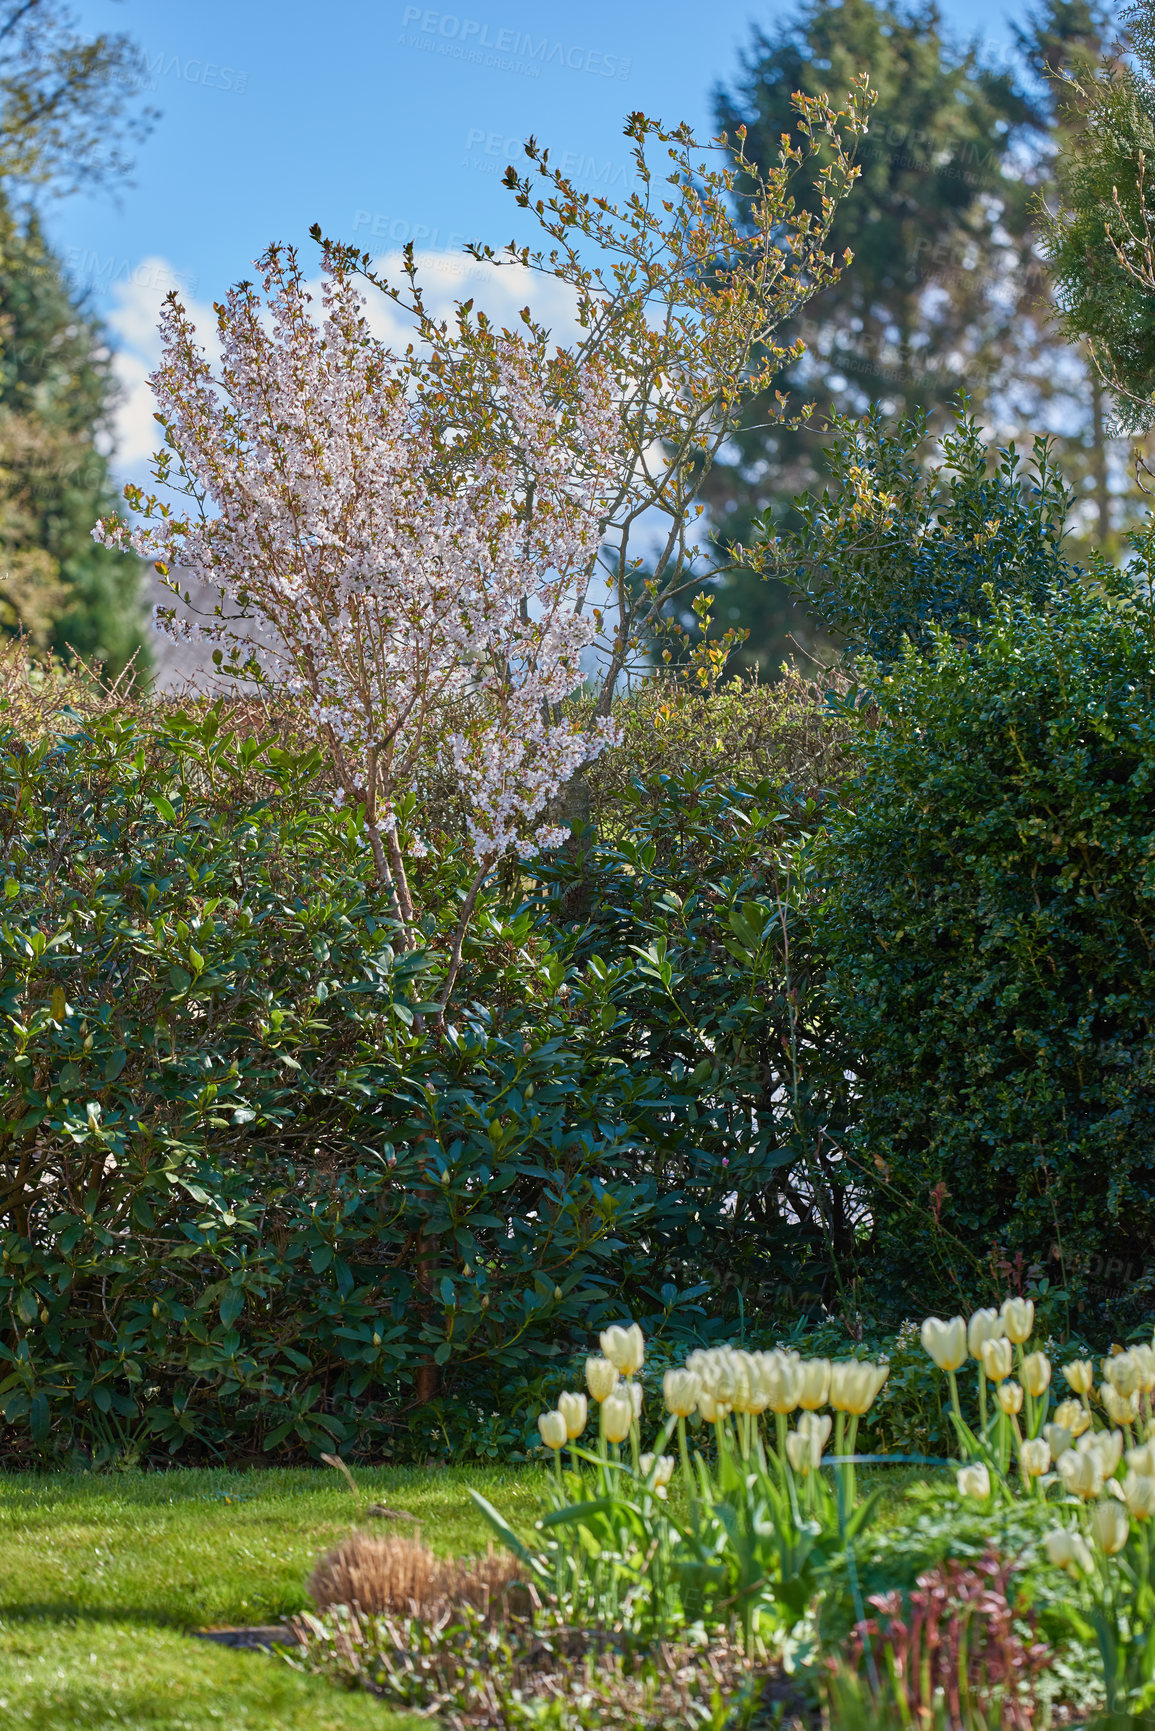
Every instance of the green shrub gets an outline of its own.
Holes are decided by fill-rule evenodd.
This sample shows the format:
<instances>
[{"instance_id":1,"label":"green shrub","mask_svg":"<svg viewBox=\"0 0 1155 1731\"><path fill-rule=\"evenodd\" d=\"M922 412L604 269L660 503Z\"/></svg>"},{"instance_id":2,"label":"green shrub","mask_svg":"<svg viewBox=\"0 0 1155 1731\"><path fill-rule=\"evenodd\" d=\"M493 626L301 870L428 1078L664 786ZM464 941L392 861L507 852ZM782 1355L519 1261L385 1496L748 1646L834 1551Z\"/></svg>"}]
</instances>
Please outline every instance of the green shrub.
<instances>
[{"instance_id":1,"label":"green shrub","mask_svg":"<svg viewBox=\"0 0 1155 1731\"><path fill-rule=\"evenodd\" d=\"M800 526L783 537L776 550L779 567L792 591L853 654L864 653L885 666L898 659L907 640L923 652L932 647L937 629L968 639L982 630L995 596L1017 596L1033 605L1042 605L1052 584L1072 578L1062 545L1073 498L1055 466L1047 440L1035 440L1032 469L1026 470L1014 447L992 453L963 399L953 432L942 439L943 465L928 467L926 418L918 415L889 430L878 408L863 418L838 417L828 457L834 485L820 496L795 501Z\"/></svg>"},{"instance_id":2,"label":"green shrub","mask_svg":"<svg viewBox=\"0 0 1155 1731\"><path fill-rule=\"evenodd\" d=\"M798 1087L782 1099L783 1041L841 1078L842 1059L811 1015L805 947L806 871L779 897L819 813L813 798L682 780L634 790L638 833L620 846L573 846L541 876L490 887L467 947L458 1022L440 1039L421 1018L433 966L423 954L396 956L357 813L336 810L315 758L236 736L213 710L197 717L138 709L0 740L0 1054L4 1089L0 1168L0 1438L10 1457L74 1450L97 1461L169 1452L236 1457L309 1450L517 1454L542 1393L599 1325L631 1311L666 1341L733 1329L756 1304L814 1305L836 1286L820 1204L792 1216L792 1167L821 1172L806 1137L830 1109ZM462 868L454 850L413 862L426 936L454 920ZM778 976L782 937L793 943L794 1000ZM706 1327L701 1298L718 1287L717 1319Z\"/></svg>"},{"instance_id":3,"label":"green shrub","mask_svg":"<svg viewBox=\"0 0 1155 1731\"><path fill-rule=\"evenodd\" d=\"M1152 1285L1149 1257L1155 1223L1155 1079L1151 1063L1155 1001L1155 618L1149 608L1095 598L1072 586L1055 590L1044 610L990 595L991 624L971 647L938 635L932 655L908 654L889 677L871 676L874 716L858 715L862 775L851 804L835 815L822 853L830 884L816 927L828 958L830 1010L854 1046L856 1082L848 1175L869 1209L872 1226L861 1269L875 1305L905 1313L937 1303L958 1309L963 1297L1002 1290L995 1263L1015 1257L1026 1274L1069 1290L1082 1305L1125 1323Z\"/></svg>"}]
</instances>

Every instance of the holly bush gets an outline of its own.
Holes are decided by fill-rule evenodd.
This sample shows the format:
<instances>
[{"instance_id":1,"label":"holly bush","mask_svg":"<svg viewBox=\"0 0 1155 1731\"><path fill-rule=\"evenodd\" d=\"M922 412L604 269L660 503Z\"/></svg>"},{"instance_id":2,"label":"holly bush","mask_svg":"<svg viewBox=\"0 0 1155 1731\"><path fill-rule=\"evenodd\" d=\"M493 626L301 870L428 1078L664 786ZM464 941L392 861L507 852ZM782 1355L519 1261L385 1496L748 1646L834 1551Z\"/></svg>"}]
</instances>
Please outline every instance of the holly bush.
<instances>
[{"instance_id":1,"label":"holly bush","mask_svg":"<svg viewBox=\"0 0 1155 1731\"><path fill-rule=\"evenodd\" d=\"M938 631L925 655L909 647L889 675L867 665L855 720L862 773L852 798L835 814L821 848L828 889L814 922L827 959L830 1010L856 1052L846 1167L872 1221L859 1265L875 1314L910 1314L990 1296L1012 1262L1039 1287L1049 1282L1092 1316L1099 1311L1123 1328L1150 1296L1155 1201L1155 611L1121 584L1097 595L1073 580L1054 587L1042 607L988 590L989 621L969 642Z\"/></svg>"}]
</instances>

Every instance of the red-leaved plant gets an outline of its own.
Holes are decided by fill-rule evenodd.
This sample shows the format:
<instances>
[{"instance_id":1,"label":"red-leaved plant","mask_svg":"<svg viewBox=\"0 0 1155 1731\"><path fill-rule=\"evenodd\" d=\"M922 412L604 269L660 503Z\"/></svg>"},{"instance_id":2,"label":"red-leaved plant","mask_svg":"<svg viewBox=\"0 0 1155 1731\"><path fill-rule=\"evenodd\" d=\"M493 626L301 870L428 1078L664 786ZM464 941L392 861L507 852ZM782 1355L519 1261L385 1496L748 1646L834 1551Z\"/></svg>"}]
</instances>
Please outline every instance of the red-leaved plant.
<instances>
[{"instance_id":1,"label":"red-leaved plant","mask_svg":"<svg viewBox=\"0 0 1155 1731\"><path fill-rule=\"evenodd\" d=\"M849 1669L877 1677L881 1695L894 1694L903 1725L934 1725L944 1718L952 1728L987 1722L1029 1731L1037 1712L1036 1678L1052 1659L1048 1646L1034 1637L1034 1618L1017 1611L1012 1577L1015 1565L991 1550L973 1567L950 1561L918 1577L916 1589L907 1596L896 1590L872 1596L869 1602L879 1614L856 1625L846 1658ZM997 1708L997 1718L989 1719L991 1706Z\"/></svg>"}]
</instances>

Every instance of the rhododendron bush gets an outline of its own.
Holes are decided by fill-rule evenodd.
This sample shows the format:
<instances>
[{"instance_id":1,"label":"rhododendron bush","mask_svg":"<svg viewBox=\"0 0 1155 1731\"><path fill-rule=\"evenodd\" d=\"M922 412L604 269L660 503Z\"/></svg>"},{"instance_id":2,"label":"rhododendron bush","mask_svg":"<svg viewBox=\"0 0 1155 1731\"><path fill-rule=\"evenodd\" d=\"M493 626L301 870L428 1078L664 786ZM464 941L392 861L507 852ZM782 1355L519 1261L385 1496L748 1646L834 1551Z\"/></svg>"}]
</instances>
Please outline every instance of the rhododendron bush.
<instances>
[{"instance_id":1,"label":"rhododendron bush","mask_svg":"<svg viewBox=\"0 0 1155 1731\"><path fill-rule=\"evenodd\" d=\"M368 256L325 240L320 291L310 292L295 251L273 245L260 260L261 284L239 283L216 310L221 362L215 369L175 293L162 314L163 361L152 379L167 442L152 465L158 483L191 499L189 513L132 485L125 492L141 523L104 519L96 538L149 556L178 597L184 572L219 591L213 615L196 623L173 608L158 610L169 631L207 637L219 670L303 693L343 797L358 809L406 951L418 947L418 918L405 861L425 845L405 799L433 732L464 797L476 874L461 907L440 1002L448 1004L480 884L503 853L536 854L568 833L547 817L551 800L616 736L611 712L616 682L707 576L689 532L697 489L736 417L784 357L773 332L840 269L824 249L836 206L857 175L843 135L862 131L869 92L860 83L845 110L800 96L798 137L764 175L723 138L703 154L685 127L669 133L639 115L628 122L647 189L646 142L652 136L668 148L667 198L633 197L623 210L577 193L530 140L527 151L552 193L536 201L511 170L510 186L557 244L548 255L510 247L500 261L550 273L572 292L580 338L567 349L525 308L520 331L500 330L464 301L450 322L429 314L409 252L403 289L379 279ZM597 712L581 725L561 707L582 683L582 654L602 633L598 599L609 596L615 615ZM399 355L372 335L360 283L373 284L406 308L418 339ZM646 514L665 523L647 574L635 540ZM796 206L791 184L800 165L825 150L810 198Z\"/></svg>"}]
</instances>

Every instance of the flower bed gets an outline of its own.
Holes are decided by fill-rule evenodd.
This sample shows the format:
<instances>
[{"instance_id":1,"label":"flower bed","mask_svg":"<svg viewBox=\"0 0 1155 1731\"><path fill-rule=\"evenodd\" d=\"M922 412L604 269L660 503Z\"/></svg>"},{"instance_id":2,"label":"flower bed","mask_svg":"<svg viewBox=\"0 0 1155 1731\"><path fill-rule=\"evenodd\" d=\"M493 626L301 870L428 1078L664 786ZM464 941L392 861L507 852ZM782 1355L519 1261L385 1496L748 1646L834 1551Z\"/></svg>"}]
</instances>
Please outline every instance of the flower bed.
<instances>
[{"instance_id":1,"label":"flower bed","mask_svg":"<svg viewBox=\"0 0 1155 1731\"><path fill-rule=\"evenodd\" d=\"M1155 1511L1155 1347L1144 1345L1060 1367L1033 1341L1034 1304L1013 1297L1000 1308L922 1325L922 1345L948 1381L956 1450L953 1460L856 1454L856 1430L886 1381L888 1365L719 1347L699 1350L663 1376L664 1416L648 1427L641 1380L646 1345L638 1325L608 1328L586 1366L586 1392L569 1391L538 1420L543 1445L552 1458L552 1508L525 1537L477 1492L475 1502L517 1565L520 1599L511 1598L512 1575L490 1562L495 1591L443 1595L431 1615L390 1588L298 1620L299 1664L372 1688L394 1704L439 1711L454 1726L726 1726L814 1719L832 1725L1038 1726L1068 1723L1137 1724L1155 1705L1155 1613L1149 1521ZM965 1417L957 1379L968 1364L976 1377L977 1420ZM883 1468L940 1468L893 1489Z\"/></svg>"}]
</instances>

